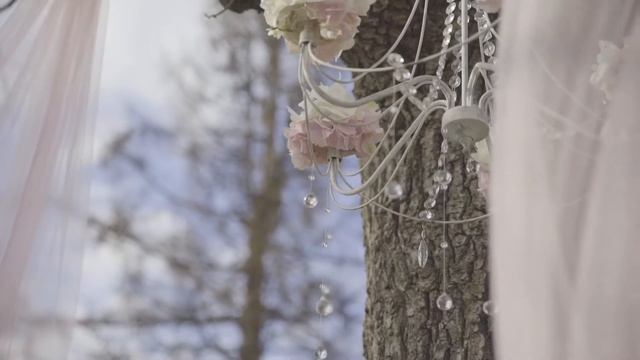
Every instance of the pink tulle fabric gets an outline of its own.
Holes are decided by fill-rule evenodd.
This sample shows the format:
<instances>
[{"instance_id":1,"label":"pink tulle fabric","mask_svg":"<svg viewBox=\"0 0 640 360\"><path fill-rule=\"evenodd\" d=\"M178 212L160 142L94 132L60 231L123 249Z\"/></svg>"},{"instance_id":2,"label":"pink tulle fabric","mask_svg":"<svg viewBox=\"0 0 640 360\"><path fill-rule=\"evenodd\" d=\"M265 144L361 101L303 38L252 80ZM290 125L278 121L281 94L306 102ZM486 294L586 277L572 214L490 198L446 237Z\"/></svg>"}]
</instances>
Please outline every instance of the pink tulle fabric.
<instances>
[{"instance_id":1,"label":"pink tulle fabric","mask_svg":"<svg viewBox=\"0 0 640 360\"><path fill-rule=\"evenodd\" d=\"M24 0L15 3L0 26L0 211L0 336L0 359L58 360L65 359L75 314L75 305L80 275L86 215L85 208L88 192L87 165L90 159L93 114L101 53L101 21L105 9L101 0Z\"/></svg>"}]
</instances>

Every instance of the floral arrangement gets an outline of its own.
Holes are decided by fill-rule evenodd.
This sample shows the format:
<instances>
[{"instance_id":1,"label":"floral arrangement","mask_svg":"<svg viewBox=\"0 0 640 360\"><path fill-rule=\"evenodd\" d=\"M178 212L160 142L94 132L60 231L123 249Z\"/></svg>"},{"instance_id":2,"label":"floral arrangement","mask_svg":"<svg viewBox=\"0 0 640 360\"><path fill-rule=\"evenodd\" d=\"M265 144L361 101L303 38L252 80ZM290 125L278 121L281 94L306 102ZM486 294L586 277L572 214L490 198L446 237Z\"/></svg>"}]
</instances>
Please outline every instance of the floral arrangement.
<instances>
[{"instance_id":1,"label":"floral arrangement","mask_svg":"<svg viewBox=\"0 0 640 360\"><path fill-rule=\"evenodd\" d=\"M284 38L289 50L293 52L299 51L299 42L301 33L307 28L311 33L315 54L321 59L327 61L335 60L344 50L352 48L354 44L354 38L361 20L360 17L366 15L370 6L376 0L262 0L261 4L267 24L270 26L269 35L279 38Z\"/></svg>"},{"instance_id":2,"label":"floral arrangement","mask_svg":"<svg viewBox=\"0 0 640 360\"><path fill-rule=\"evenodd\" d=\"M338 156L342 157L355 154L358 158L366 158L375 150L375 146L382 138L384 132L379 123L381 113L378 106L372 102L354 109L337 107L323 100L316 94L312 92L308 104L312 101L314 105L309 104L306 113L308 117L308 132L305 117L304 102L300 104L302 112L298 113L289 108L291 124L284 131L292 161L295 167L302 170L311 167L314 161L318 164L327 164L330 156ZM333 97L352 100L353 96L340 84L334 84L328 87L322 86L323 90ZM313 151L313 158L311 152L311 147Z\"/></svg>"}]
</instances>

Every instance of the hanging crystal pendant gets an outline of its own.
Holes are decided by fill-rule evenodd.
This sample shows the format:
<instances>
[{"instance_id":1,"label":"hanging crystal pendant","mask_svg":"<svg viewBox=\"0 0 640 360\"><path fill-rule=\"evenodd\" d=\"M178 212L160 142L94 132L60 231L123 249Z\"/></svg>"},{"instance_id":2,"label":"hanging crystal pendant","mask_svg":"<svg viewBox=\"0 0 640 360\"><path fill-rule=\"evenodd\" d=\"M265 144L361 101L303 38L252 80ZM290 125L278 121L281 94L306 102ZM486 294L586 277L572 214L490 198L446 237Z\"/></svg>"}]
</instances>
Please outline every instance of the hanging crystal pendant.
<instances>
[{"instance_id":1,"label":"hanging crystal pendant","mask_svg":"<svg viewBox=\"0 0 640 360\"><path fill-rule=\"evenodd\" d=\"M476 174L478 173L480 169L480 165L476 160L472 159L468 159L466 163L466 169L467 173L472 174Z\"/></svg>"},{"instance_id":2,"label":"hanging crystal pendant","mask_svg":"<svg viewBox=\"0 0 640 360\"><path fill-rule=\"evenodd\" d=\"M495 44L493 42L489 41L485 43L484 43L483 47L484 51L484 55L489 56L489 57L494 55L496 48Z\"/></svg>"},{"instance_id":3,"label":"hanging crystal pendant","mask_svg":"<svg viewBox=\"0 0 640 360\"><path fill-rule=\"evenodd\" d=\"M392 53L388 55L387 59L387 63L392 66L397 67L398 67L402 66L405 62L405 60L400 54L396 53Z\"/></svg>"},{"instance_id":4,"label":"hanging crystal pendant","mask_svg":"<svg viewBox=\"0 0 640 360\"><path fill-rule=\"evenodd\" d=\"M446 186L450 184L452 180L452 174L445 170L438 170L434 173L433 178L434 182L442 186Z\"/></svg>"},{"instance_id":5,"label":"hanging crystal pendant","mask_svg":"<svg viewBox=\"0 0 640 360\"><path fill-rule=\"evenodd\" d=\"M318 360L324 360L328 358L328 352L325 346L322 345L318 347L315 352L315 359Z\"/></svg>"},{"instance_id":6,"label":"hanging crystal pendant","mask_svg":"<svg viewBox=\"0 0 640 360\"><path fill-rule=\"evenodd\" d=\"M437 202L436 198L434 197L429 197L423 204L425 208L430 209L435 207Z\"/></svg>"},{"instance_id":7,"label":"hanging crystal pendant","mask_svg":"<svg viewBox=\"0 0 640 360\"><path fill-rule=\"evenodd\" d=\"M334 310L333 305L329 299L324 295L322 295L316 304L316 312L320 315L324 317L326 317L332 314Z\"/></svg>"},{"instance_id":8,"label":"hanging crystal pendant","mask_svg":"<svg viewBox=\"0 0 640 360\"><path fill-rule=\"evenodd\" d=\"M418 249L417 258L419 267L424 268L427 263L429 253L427 244L425 240L421 240Z\"/></svg>"},{"instance_id":9,"label":"hanging crystal pendant","mask_svg":"<svg viewBox=\"0 0 640 360\"><path fill-rule=\"evenodd\" d=\"M492 316L496 313L496 308L494 303L490 300L483 302L482 308L483 312L487 315Z\"/></svg>"},{"instance_id":10,"label":"hanging crystal pendant","mask_svg":"<svg viewBox=\"0 0 640 360\"><path fill-rule=\"evenodd\" d=\"M436 299L436 304L438 308L439 309L443 311L448 311L452 309L453 307L453 301L450 295L449 295L445 292L444 292Z\"/></svg>"},{"instance_id":11,"label":"hanging crystal pendant","mask_svg":"<svg viewBox=\"0 0 640 360\"><path fill-rule=\"evenodd\" d=\"M385 188L385 193L388 198L392 200L394 200L402 198L404 194L404 192L403 188L401 184L395 181L390 181Z\"/></svg>"},{"instance_id":12,"label":"hanging crystal pendant","mask_svg":"<svg viewBox=\"0 0 640 360\"><path fill-rule=\"evenodd\" d=\"M304 200L304 206L311 209L316 207L318 204L318 200L317 196L313 193L309 193L304 197L303 202Z\"/></svg>"},{"instance_id":13,"label":"hanging crystal pendant","mask_svg":"<svg viewBox=\"0 0 640 360\"><path fill-rule=\"evenodd\" d=\"M429 220L433 219L434 215L432 211L430 210L424 210L420 212L419 211L418 218L419 218L423 220Z\"/></svg>"}]
</instances>

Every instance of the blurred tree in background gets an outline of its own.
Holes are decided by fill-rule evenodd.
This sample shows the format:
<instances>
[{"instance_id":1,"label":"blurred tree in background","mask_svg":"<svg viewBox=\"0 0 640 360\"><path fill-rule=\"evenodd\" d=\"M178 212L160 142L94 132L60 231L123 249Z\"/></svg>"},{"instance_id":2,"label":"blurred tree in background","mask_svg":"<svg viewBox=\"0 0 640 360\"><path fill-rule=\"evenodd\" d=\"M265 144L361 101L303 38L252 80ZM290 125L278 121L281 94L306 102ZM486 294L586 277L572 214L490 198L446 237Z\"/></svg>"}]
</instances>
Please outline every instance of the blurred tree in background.
<instances>
[{"instance_id":1,"label":"blurred tree in background","mask_svg":"<svg viewBox=\"0 0 640 360\"><path fill-rule=\"evenodd\" d=\"M84 311L79 321L82 331L92 334L97 345L88 348L81 359L308 359L319 344L326 342L333 359L357 359L361 357L361 330L364 313L364 275L358 215L326 214L318 207L315 211L303 210L302 199L307 183L306 175L292 170L282 132L288 120L287 105L299 102L296 80L285 69L296 68L295 58L288 56L278 41L266 38L262 19L254 11L240 15L207 21L210 49L206 58L188 58L169 67L168 86L175 86L176 121L171 124L158 123L140 107L132 105L127 113L131 127L112 140L107 155L101 159L96 180L116 189L105 210L97 211L89 221L97 236L92 247L109 247L125 264L118 302L103 311ZM321 281L329 284L336 313L322 321L314 311ZM325 226L336 226L338 222L344 222L328 250L320 246Z\"/></svg>"}]
</instances>

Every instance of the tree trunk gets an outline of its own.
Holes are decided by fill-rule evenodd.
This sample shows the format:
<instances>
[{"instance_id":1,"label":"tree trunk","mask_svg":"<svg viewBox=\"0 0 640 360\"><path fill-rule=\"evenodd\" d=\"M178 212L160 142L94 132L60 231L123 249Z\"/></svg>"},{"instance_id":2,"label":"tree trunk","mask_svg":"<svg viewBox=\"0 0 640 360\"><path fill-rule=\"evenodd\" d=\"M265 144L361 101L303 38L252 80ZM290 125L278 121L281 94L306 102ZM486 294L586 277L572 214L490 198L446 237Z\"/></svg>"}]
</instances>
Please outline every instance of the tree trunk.
<instances>
[{"instance_id":1,"label":"tree trunk","mask_svg":"<svg viewBox=\"0 0 640 360\"><path fill-rule=\"evenodd\" d=\"M247 219L249 254L244 268L247 278L245 294L246 303L240 319L240 324L243 335L243 343L240 350L240 360L258 360L262 358L263 344L260 336L265 324L266 311L262 298L265 279L264 259L271 239L279 223L281 207L281 193L284 186L283 176L284 172L281 159L277 153L277 112L277 96L266 96L263 105L262 126L255 130L253 138L260 138L264 131L264 143L263 154L257 165L261 167L261 184L257 192L251 195L251 217ZM275 90L279 90L280 82L279 63L280 43L275 39L268 38L267 42L270 70L266 77Z\"/></svg>"},{"instance_id":2,"label":"tree trunk","mask_svg":"<svg viewBox=\"0 0 640 360\"><path fill-rule=\"evenodd\" d=\"M450 245L447 251L448 292L453 298L454 308L446 313L436 307L436 299L442 292L442 250L439 245L443 237L443 225L426 225L430 260L424 269L417 265L416 256L420 238L421 225L388 213L379 208L370 206L363 211L366 254L367 286L367 298L364 332L364 353L367 360L413 360L420 359L487 360L493 358L489 320L482 310L482 303L488 299L487 252L487 221L447 226L447 237ZM416 215L422 208L435 170L442 140L439 115L429 120L396 179L404 186L405 199L393 202L382 198L383 203L401 212ZM395 40L410 12L414 0L377 0L362 23L354 48L342 56L350 66L363 67L369 66L383 55ZM465 173L465 159L459 147L451 144L447 167L454 177L448 192L447 209L449 220L478 216L486 212L485 200L477 190L477 179ZM429 19L423 54L431 54L440 51L446 0L430 0ZM398 50L408 61L413 59L417 47L422 11L422 6L418 11L407 36ZM390 74L372 74L356 85L356 95L363 96L389 86L392 80ZM396 142L418 112L409 104L403 111L387 147ZM418 68L418 73L435 73L437 61ZM435 214L442 214L442 204L439 199ZM384 152L374 161L380 164ZM378 181L375 188L379 189L384 182ZM445 80L451 75L445 72ZM373 196L370 190L365 196Z\"/></svg>"}]
</instances>

